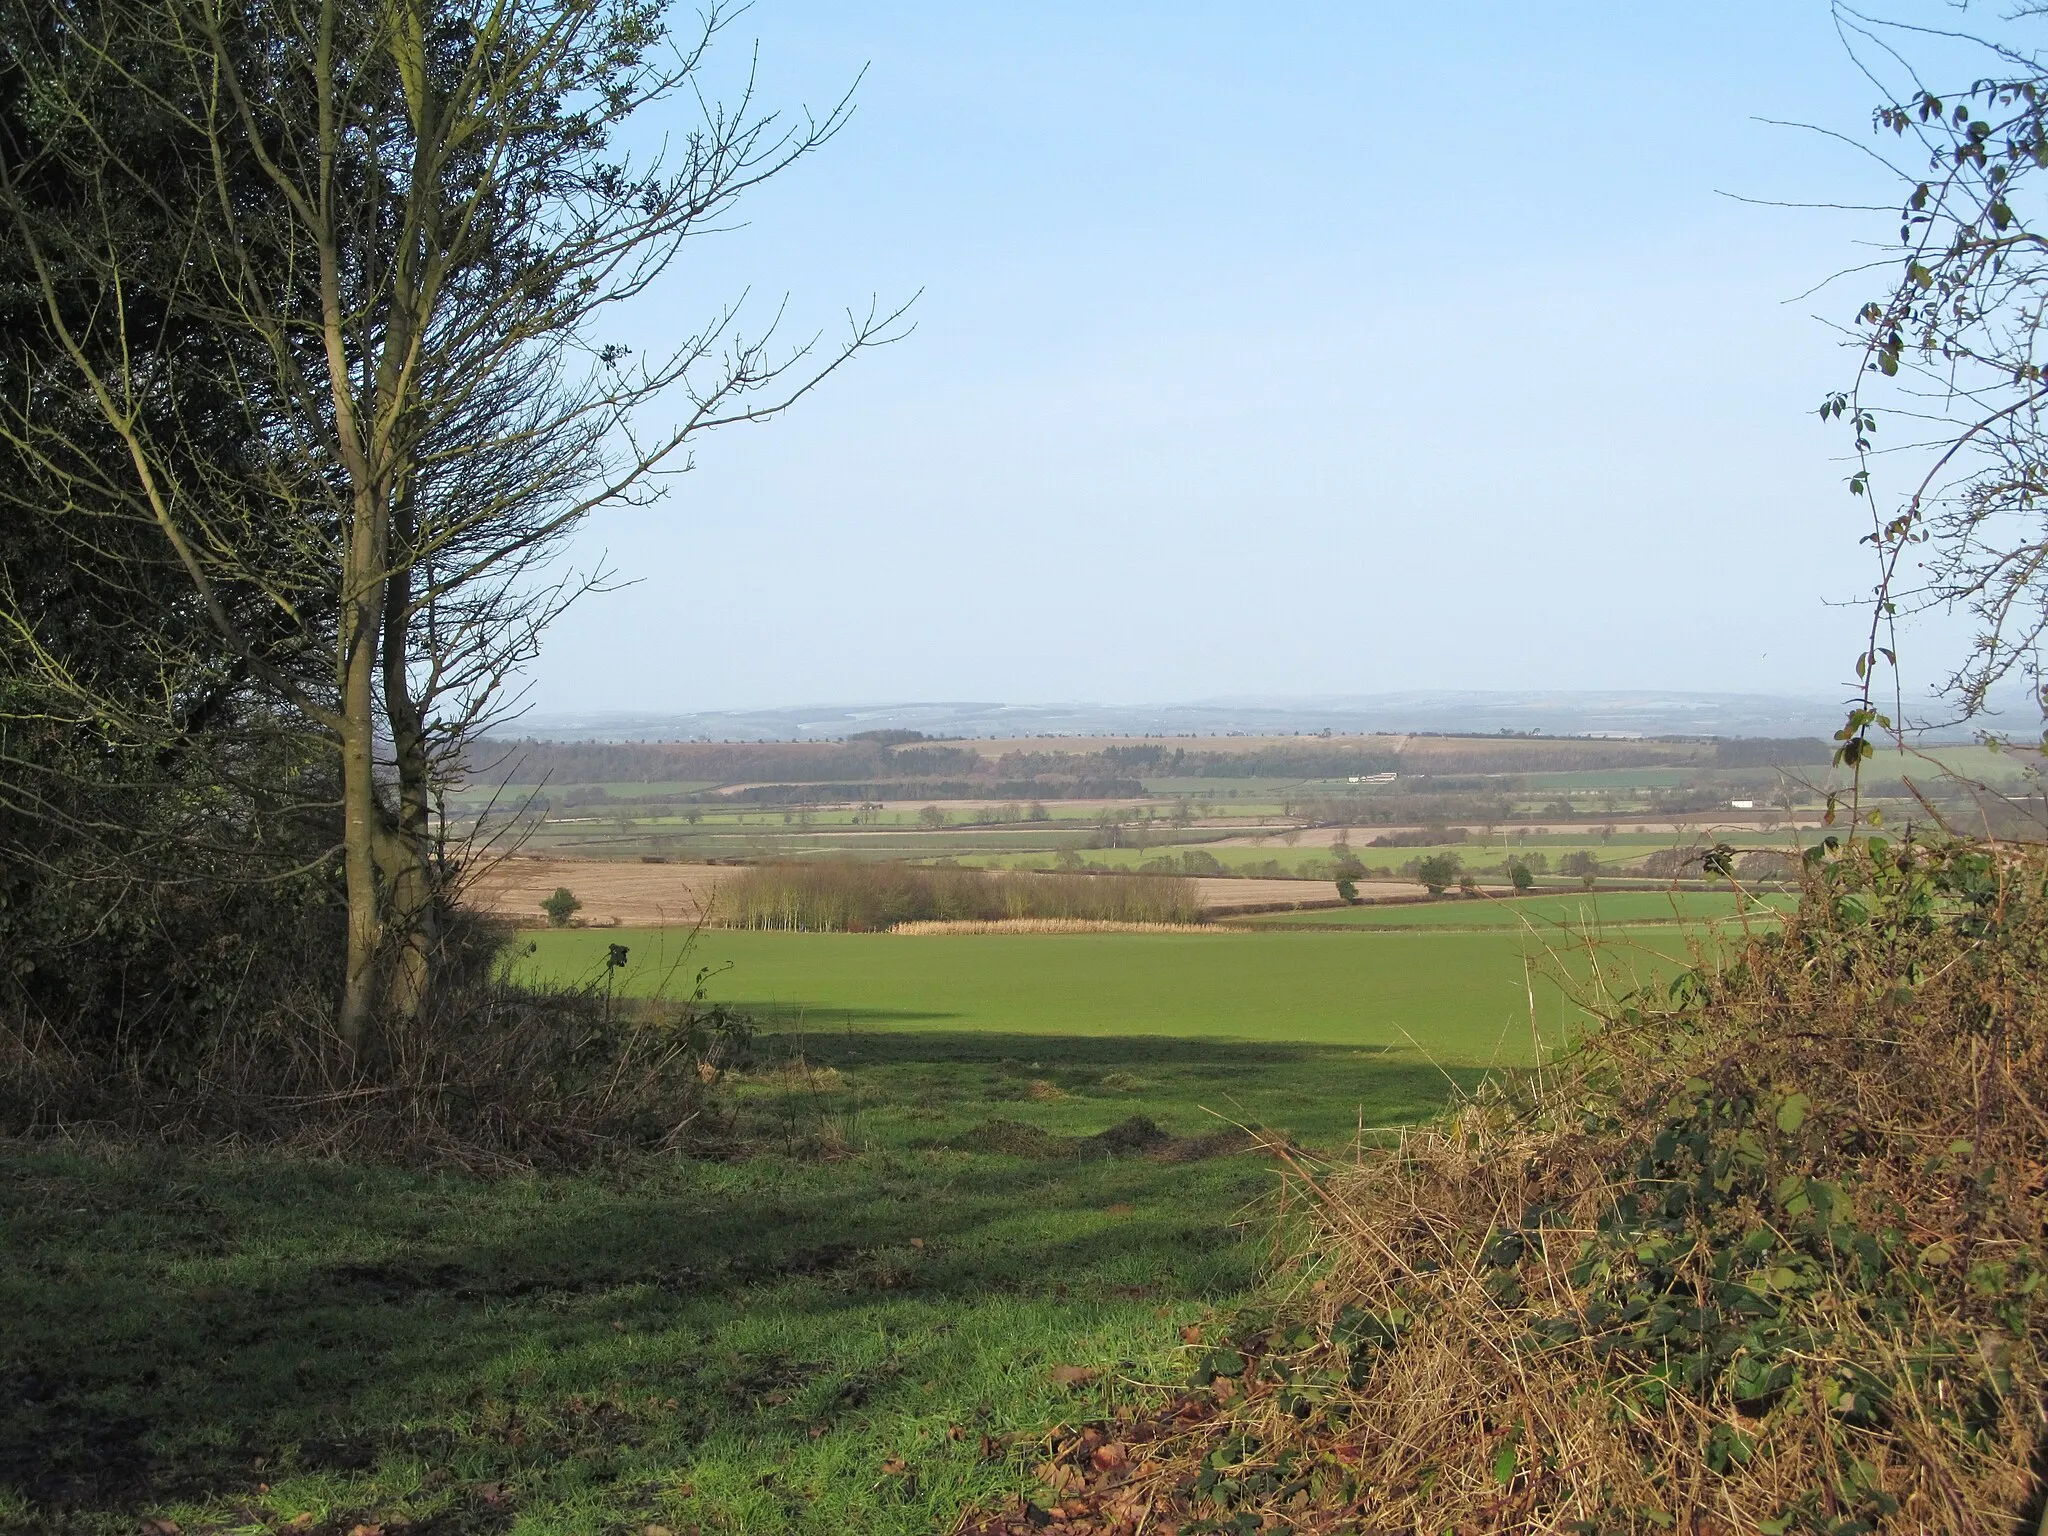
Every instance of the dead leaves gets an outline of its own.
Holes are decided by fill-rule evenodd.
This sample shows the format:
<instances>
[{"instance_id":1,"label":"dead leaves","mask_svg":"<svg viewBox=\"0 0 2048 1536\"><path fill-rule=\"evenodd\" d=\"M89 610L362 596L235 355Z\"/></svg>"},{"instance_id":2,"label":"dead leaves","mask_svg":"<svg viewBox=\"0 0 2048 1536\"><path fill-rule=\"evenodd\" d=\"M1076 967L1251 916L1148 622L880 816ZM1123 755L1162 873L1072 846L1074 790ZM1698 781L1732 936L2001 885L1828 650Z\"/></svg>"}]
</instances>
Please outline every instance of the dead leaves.
<instances>
[{"instance_id":1,"label":"dead leaves","mask_svg":"<svg viewBox=\"0 0 2048 1536\"><path fill-rule=\"evenodd\" d=\"M1159 1497L1155 1479L1142 1461L1141 1444L1167 1432L1172 1422L1154 1417L1129 1422L1117 1433L1096 1425L1056 1434L1047 1448L1051 1454L1034 1469L1041 1488L1036 1499L1019 1499L996 1514L969 1516L957 1529L957 1536L1134 1536L1148 1524Z\"/></svg>"},{"instance_id":2,"label":"dead leaves","mask_svg":"<svg viewBox=\"0 0 2048 1536\"><path fill-rule=\"evenodd\" d=\"M1047 1375L1054 1385L1072 1388L1088 1384L1098 1379L1102 1373L1096 1368L1074 1365L1060 1365L1052 1368Z\"/></svg>"}]
</instances>

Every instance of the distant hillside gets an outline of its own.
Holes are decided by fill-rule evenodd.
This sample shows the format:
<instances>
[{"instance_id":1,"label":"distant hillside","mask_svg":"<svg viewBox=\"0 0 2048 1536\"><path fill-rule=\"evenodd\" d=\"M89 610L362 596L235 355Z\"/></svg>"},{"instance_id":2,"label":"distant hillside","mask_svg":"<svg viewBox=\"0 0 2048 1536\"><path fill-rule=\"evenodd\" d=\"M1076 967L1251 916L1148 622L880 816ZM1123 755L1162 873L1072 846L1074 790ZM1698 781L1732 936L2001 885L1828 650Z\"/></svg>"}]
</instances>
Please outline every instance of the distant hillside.
<instances>
[{"instance_id":1,"label":"distant hillside","mask_svg":"<svg viewBox=\"0 0 2048 1536\"><path fill-rule=\"evenodd\" d=\"M1799 737L1831 734L1840 723L1844 706L1829 698L1669 691L1597 692L1426 691L1332 697L1237 697L1150 706L1075 704L1020 705L978 702L908 702L861 706L829 705L685 714L625 713L535 713L518 722L507 734L543 740L626 741L792 742L838 740L866 732L917 731L931 737L1005 739L1071 736L1199 737L1434 732L1493 734L1504 730L1557 736L1602 733L1649 736Z\"/></svg>"},{"instance_id":2,"label":"distant hillside","mask_svg":"<svg viewBox=\"0 0 2048 1536\"><path fill-rule=\"evenodd\" d=\"M479 758L475 782L554 785L683 784L732 786L721 797L784 801L798 786L812 791L801 799L1090 798L1141 794L1143 779L1341 779L1389 772L1413 783L1451 775L1506 774L1644 767L1731 767L1818 766L1829 762L1831 744L1820 738L1712 740L1389 735L1342 738L1315 736L1117 744L1046 740L1023 744L880 741L729 743L547 741L504 742L497 758Z\"/></svg>"}]
</instances>

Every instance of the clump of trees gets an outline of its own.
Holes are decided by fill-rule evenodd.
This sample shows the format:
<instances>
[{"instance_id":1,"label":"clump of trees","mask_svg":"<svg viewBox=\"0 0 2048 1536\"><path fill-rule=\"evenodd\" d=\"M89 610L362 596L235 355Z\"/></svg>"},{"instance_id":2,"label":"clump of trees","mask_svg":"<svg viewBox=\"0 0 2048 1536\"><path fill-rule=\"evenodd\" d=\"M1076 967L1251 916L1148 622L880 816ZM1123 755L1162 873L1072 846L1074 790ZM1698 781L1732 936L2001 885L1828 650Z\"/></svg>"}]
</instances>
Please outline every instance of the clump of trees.
<instances>
[{"instance_id":1,"label":"clump of trees","mask_svg":"<svg viewBox=\"0 0 2048 1536\"><path fill-rule=\"evenodd\" d=\"M619 343L609 317L663 274L682 245L834 136L846 108L788 119L702 90L705 58L730 18L715 4L682 36L637 0L0 0L0 693L0 939L9 1012L76 1034L108 1001L74 979L82 960L125 963L123 1028L146 997L158 1038L210 1028L215 954L259 980L295 981L308 1051L367 1068L393 1050L379 1032L424 1017L459 934L450 909L464 856L441 837L438 798L549 622L588 585L553 564L568 533L596 509L651 500L701 432L777 414L858 351L892 335L893 316L868 313L838 343L786 345L718 301L676 348L642 355ZM679 107L691 114L651 159L623 147L629 119ZM238 959L243 944L271 953L288 929L302 955L273 976ZM233 1006L265 1006L245 985Z\"/></svg>"},{"instance_id":2,"label":"clump of trees","mask_svg":"<svg viewBox=\"0 0 2048 1536\"><path fill-rule=\"evenodd\" d=\"M1415 875L1432 896L1441 896L1447 888L1458 881L1462 872L1462 861L1456 853L1443 852L1424 857L1416 864Z\"/></svg>"},{"instance_id":3,"label":"clump of trees","mask_svg":"<svg viewBox=\"0 0 2048 1536\"><path fill-rule=\"evenodd\" d=\"M1019 917L1176 924L1201 922L1203 913L1193 884L1185 878L1152 874L1104 876L1070 873L985 872L980 870L845 860L755 865L719 890L716 919L731 927L812 932L874 932L912 921L990 921Z\"/></svg>"}]
</instances>

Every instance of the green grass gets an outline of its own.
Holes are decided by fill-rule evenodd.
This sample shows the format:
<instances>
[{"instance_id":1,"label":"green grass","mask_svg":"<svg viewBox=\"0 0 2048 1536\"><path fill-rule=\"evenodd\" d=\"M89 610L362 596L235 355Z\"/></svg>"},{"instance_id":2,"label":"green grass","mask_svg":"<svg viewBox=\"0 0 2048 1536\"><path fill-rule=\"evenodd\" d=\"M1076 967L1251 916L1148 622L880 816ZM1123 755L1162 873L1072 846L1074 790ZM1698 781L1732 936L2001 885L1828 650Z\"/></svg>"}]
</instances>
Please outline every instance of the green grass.
<instances>
[{"instance_id":1,"label":"green grass","mask_svg":"<svg viewBox=\"0 0 2048 1536\"><path fill-rule=\"evenodd\" d=\"M629 1531L930 1533L948 1528L964 1504L992 1500L1031 1483L1031 1437L1049 1423L1093 1416L1189 1369L1178 1328L1248 1296L1260 1276L1274 1175L1257 1154L1169 1164L1140 1157L1032 1160L950 1147L991 1115L1083 1135L1144 1112L1182 1136L1218 1126L1205 1106L1339 1148L1358 1127L1413 1121L1478 1074L1359 1049L1204 1038L1034 1036L925 1026L813 1033L764 1042L762 1066L727 1084L737 1129L757 1150L739 1162L650 1161L599 1176L478 1179L267 1159L10 1154L0 1161L0 1381L0 1529L132 1532L145 1514L193 1528L272 1529L308 1515L325 1531L406 1520L441 1533ZM1078 1392L1047 1374L1065 1363L1104 1373ZM817 1157L827 1139L851 1155Z\"/></svg>"},{"instance_id":2,"label":"green grass","mask_svg":"<svg viewBox=\"0 0 2048 1536\"><path fill-rule=\"evenodd\" d=\"M1271 1225L1272 1168L1256 1153L1169 1164L1143 1157L1030 1159L962 1148L991 1117L1080 1137L1144 1114L1181 1137L1237 1120L1339 1153L1358 1130L1420 1119L1492 1064L1530 1055L1519 936L1420 932L944 937L711 933L685 958L672 934L600 929L538 935L528 974L573 982L598 974L608 944L630 945L625 991L650 994L714 965L713 994L763 1006L780 1029L723 1089L724 1132L752 1150L733 1162L649 1158L594 1174L480 1179L247 1155L0 1153L0 1530L130 1533L149 1515L192 1529L274 1530L303 1515L323 1534L403 1520L442 1536L600 1532L927 1533L1031 1480L1031 1436L1050 1423L1095 1417L1190 1368L1178 1328L1255 1296ZM1682 940L1667 930L1602 958L1662 970ZM1077 1391L1047 1374L1064 1363L1104 1373ZM1564 1000L1546 990L1539 1011L1557 1029Z\"/></svg>"},{"instance_id":3,"label":"green grass","mask_svg":"<svg viewBox=\"0 0 2048 1536\"><path fill-rule=\"evenodd\" d=\"M0 1185L0 1292L10 1320L0 1360L0 1529L132 1532L145 1513L208 1529L275 1529L304 1514L339 1533L358 1521L432 1523L435 1532L676 1530L921 1533L944 1529L961 1503L1023 1484L1030 1459L984 1461L981 1440L1107 1409L1124 1377L1172 1378L1180 1324L1246 1291L1259 1249L1234 1228L1272 1181L1250 1157L1174 1167L1133 1159L1076 1163L926 1151L827 1163L764 1155L733 1166L681 1163L604 1178L525 1178L489 1183L344 1166L12 1155ZM1046 1375L1063 1362L1105 1368L1104 1383L1074 1394Z\"/></svg>"},{"instance_id":4,"label":"green grass","mask_svg":"<svg viewBox=\"0 0 2048 1536\"><path fill-rule=\"evenodd\" d=\"M1422 928L1486 929L1531 927L1539 932L1661 923L1735 920L1738 914L1738 898L1731 892L1691 892L1606 891L1591 893L1549 894L1524 898L1444 899L1439 901L1264 914L1242 920L1258 928L1327 927L1399 930ZM1759 917L1759 903L1775 910L1795 904L1791 897L1772 895L1741 902L1743 909Z\"/></svg>"},{"instance_id":5,"label":"green grass","mask_svg":"<svg viewBox=\"0 0 2048 1536\"><path fill-rule=\"evenodd\" d=\"M601 978L608 945L626 944L631 961L617 979L622 995L683 991L698 966L712 967L711 995L777 1019L803 1019L820 1034L847 1027L1061 1036L1168 1036L1425 1051L1430 1060L1467 1065L1522 1064L1531 1053L1524 955L1543 953L1515 933L1414 933L1393 944L1333 933L1234 932L1182 935L980 935L905 937L888 934L791 934L707 930L688 953L680 930L557 930L533 935L516 974L543 982L576 983ZM1610 975L1637 963L1646 973L1662 971L1683 943L1680 934L1650 930L1618 943L1602 961ZM1553 1034L1569 1010L1555 986L1539 985L1539 1017Z\"/></svg>"}]
</instances>

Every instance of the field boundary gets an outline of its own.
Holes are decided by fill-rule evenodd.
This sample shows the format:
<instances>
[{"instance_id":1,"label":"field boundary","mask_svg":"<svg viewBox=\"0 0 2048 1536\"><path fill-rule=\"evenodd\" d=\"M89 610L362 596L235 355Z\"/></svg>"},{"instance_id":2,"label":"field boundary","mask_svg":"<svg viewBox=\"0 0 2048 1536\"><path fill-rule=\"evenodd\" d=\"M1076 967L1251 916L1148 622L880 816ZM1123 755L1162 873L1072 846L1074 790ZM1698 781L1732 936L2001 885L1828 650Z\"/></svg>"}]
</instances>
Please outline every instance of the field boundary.
<instances>
[{"instance_id":1,"label":"field boundary","mask_svg":"<svg viewBox=\"0 0 2048 1536\"><path fill-rule=\"evenodd\" d=\"M1124 921L1064 918L1011 918L987 920L922 920L899 923L883 931L891 934L916 937L963 935L1040 934L1209 934L1231 930L1212 924L1128 922Z\"/></svg>"}]
</instances>

